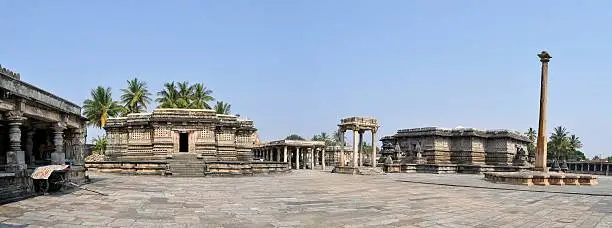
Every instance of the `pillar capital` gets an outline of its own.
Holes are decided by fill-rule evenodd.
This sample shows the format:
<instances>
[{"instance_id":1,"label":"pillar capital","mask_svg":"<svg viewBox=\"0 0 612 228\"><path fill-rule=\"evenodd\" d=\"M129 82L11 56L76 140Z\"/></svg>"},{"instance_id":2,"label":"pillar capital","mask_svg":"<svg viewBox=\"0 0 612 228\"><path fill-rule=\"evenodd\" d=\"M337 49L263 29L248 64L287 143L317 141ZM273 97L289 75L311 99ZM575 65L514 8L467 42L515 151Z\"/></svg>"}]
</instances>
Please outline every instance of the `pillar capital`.
<instances>
[{"instance_id":1,"label":"pillar capital","mask_svg":"<svg viewBox=\"0 0 612 228\"><path fill-rule=\"evenodd\" d=\"M59 122L52 124L52 129L56 132L60 132L66 129L67 128L65 123Z\"/></svg>"},{"instance_id":2,"label":"pillar capital","mask_svg":"<svg viewBox=\"0 0 612 228\"><path fill-rule=\"evenodd\" d=\"M547 51L543 51L537 56L539 57L541 62L544 63L548 63L552 57L550 55Z\"/></svg>"},{"instance_id":3,"label":"pillar capital","mask_svg":"<svg viewBox=\"0 0 612 228\"><path fill-rule=\"evenodd\" d=\"M21 125L27 118L24 117L22 112L20 111L10 111L5 114L6 121L7 120L9 123L9 125Z\"/></svg>"}]
</instances>

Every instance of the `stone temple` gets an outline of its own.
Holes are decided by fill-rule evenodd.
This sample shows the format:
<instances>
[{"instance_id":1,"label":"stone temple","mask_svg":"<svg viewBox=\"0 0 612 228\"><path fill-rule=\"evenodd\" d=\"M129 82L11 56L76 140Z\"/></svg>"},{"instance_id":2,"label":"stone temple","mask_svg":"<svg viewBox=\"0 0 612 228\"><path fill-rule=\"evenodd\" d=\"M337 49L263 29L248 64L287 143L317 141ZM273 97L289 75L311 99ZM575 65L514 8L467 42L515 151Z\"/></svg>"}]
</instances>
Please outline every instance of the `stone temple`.
<instances>
[{"instance_id":1,"label":"stone temple","mask_svg":"<svg viewBox=\"0 0 612 228\"><path fill-rule=\"evenodd\" d=\"M216 114L214 110L196 109L165 109L159 108L150 113L130 114L126 117L110 118L105 127L108 143L106 154L110 159L103 162L88 162L88 168L105 172L112 172L130 174L144 174L186 176L227 175L249 175L255 173L281 172L288 171L287 163L275 161L254 161L252 151L258 141L255 128L252 120L243 120L233 115L224 115Z\"/></svg>"},{"instance_id":2,"label":"stone temple","mask_svg":"<svg viewBox=\"0 0 612 228\"><path fill-rule=\"evenodd\" d=\"M82 182L85 178L83 152L86 134L86 119L81 116L81 108L75 104L32 85L22 81L20 75L0 66L0 202L26 197L32 194L32 179L29 177L36 167L53 164L58 165L70 164L70 170L66 175L72 182Z\"/></svg>"},{"instance_id":3,"label":"stone temple","mask_svg":"<svg viewBox=\"0 0 612 228\"><path fill-rule=\"evenodd\" d=\"M431 127L400 130L394 135L381 138L383 145L379 162L384 163L385 172L404 172L465 173L478 173L486 171L517 171L531 169L534 161L534 154L528 154L527 146L530 142L529 138L521 133L508 130L481 130L470 128L458 128L450 129Z\"/></svg>"}]
</instances>

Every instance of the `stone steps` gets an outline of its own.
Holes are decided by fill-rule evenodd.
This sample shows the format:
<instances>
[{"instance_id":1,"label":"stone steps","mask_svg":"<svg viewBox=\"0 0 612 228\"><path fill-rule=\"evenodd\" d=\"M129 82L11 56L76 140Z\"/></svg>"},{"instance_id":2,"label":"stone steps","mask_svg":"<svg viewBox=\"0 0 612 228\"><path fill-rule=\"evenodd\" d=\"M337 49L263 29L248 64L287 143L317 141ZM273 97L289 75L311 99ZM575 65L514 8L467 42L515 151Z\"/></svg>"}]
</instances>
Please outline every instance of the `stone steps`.
<instances>
[{"instance_id":1,"label":"stone steps","mask_svg":"<svg viewBox=\"0 0 612 228\"><path fill-rule=\"evenodd\" d=\"M168 159L168 163L171 176L180 177L200 177L205 176L205 163L200 159L198 159L198 154L192 153L174 153L171 159Z\"/></svg>"}]
</instances>

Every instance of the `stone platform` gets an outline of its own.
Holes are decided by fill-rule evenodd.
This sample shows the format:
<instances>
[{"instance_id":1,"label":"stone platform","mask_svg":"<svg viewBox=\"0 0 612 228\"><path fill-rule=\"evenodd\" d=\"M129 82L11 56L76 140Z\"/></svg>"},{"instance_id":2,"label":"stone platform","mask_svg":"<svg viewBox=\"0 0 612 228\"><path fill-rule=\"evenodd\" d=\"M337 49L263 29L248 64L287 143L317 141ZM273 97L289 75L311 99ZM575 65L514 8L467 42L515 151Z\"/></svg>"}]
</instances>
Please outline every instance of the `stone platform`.
<instances>
[{"instance_id":1,"label":"stone platform","mask_svg":"<svg viewBox=\"0 0 612 228\"><path fill-rule=\"evenodd\" d=\"M180 170L188 172L201 172L200 175L176 175L172 174L172 170L168 161L101 161L99 162L87 162L86 166L88 170L104 173L113 173L131 175L151 175L174 176L185 176L183 177L194 176L249 176L262 174L263 175L277 173L286 173L291 171L287 163L283 162L259 161L246 162L238 161L215 161L203 162L201 169L187 170Z\"/></svg>"},{"instance_id":2,"label":"stone platform","mask_svg":"<svg viewBox=\"0 0 612 228\"><path fill-rule=\"evenodd\" d=\"M385 173L381 168L375 167L360 167L340 166L336 166L332 171L332 173L348 174L355 175L384 175Z\"/></svg>"},{"instance_id":3,"label":"stone platform","mask_svg":"<svg viewBox=\"0 0 612 228\"><path fill-rule=\"evenodd\" d=\"M385 164L382 166L383 170L387 173L425 173L444 174L451 173L474 174L479 174L487 172L513 172L528 171L532 168L528 166L513 166L491 165L457 164L397 164Z\"/></svg>"},{"instance_id":4,"label":"stone platform","mask_svg":"<svg viewBox=\"0 0 612 228\"><path fill-rule=\"evenodd\" d=\"M488 172L484 173L485 180L495 183L500 183L531 186L534 185L541 185L545 186L552 185L581 185L592 186L598 184L597 177L598 176L551 172L526 171L522 172Z\"/></svg>"}]
</instances>

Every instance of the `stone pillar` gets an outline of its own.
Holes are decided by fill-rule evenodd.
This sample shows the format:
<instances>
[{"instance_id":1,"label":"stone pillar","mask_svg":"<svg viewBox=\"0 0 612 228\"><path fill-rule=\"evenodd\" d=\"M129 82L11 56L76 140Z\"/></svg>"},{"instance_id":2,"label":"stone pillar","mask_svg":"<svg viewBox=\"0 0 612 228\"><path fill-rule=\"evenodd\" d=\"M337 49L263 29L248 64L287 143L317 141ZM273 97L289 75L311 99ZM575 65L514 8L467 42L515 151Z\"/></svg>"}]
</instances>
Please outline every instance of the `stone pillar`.
<instances>
[{"instance_id":1,"label":"stone pillar","mask_svg":"<svg viewBox=\"0 0 612 228\"><path fill-rule=\"evenodd\" d=\"M314 170L315 160L315 155L314 157L315 149L316 148L310 148L310 156L311 170Z\"/></svg>"},{"instance_id":2,"label":"stone pillar","mask_svg":"<svg viewBox=\"0 0 612 228\"><path fill-rule=\"evenodd\" d=\"M296 147L296 170L299 170L300 168L299 159L300 161L300 148L298 147Z\"/></svg>"},{"instance_id":3,"label":"stone pillar","mask_svg":"<svg viewBox=\"0 0 612 228\"><path fill-rule=\"evenodd\" d=\"M287 146L284 146L283 155L283 162L287 162L288 161L287 154L287 148L288 150Z\"/></svg>"},{"instance_id":4,"label":"stone pillar","mask_svg":"<svg viewBox=\"0 0 612 228\"><path fill-rule=\"evenodd\" d=\"M57 125L53 127L54 133L54 150L51 154L52 165L53 164L57 165L61 165L65 164L65 152L63 146L63 131L67 128L62 124L57 124Z\"/></svg>"},{"instance_id":5,"label":"stone pillar","mask_svg":"<svg viewBox=\"0 0 612 228\"><path fill-rule=\"evenodd\" d=\"M376 136L376 129L375 129L371 131L372 139L372 148L371 159L371 163L372 167L377 167L377 152L376 143L377 145Z\"/></svg>"},{"instance_id":6,"label":"stone pillar","mask_svg":"<svg viewBox=\"0 0 612 228\"><path fill-rule=\"evenodd\" d=\"M353 131L353 159L352 167L356 168L358 165L358 149L359 151L358 142L358 133L356 129L354 130Z\"/></svg>"},{"instance_id":7,"label":"stone pillar","mask_svg":"<svg viewBox=\"0 0 612 228\"><path fill-rule=\"evenodd\" d=\"M35 133L35 129L31 129L25 134L27 134L26 141L26 151L25 151L29 160L25 162L29 165L34 165L35 159L34 152L33 154L34 145L33 138Z\"/></svg>"},{"instance_id":8,"label":"stone pillar","mask_svg":"<svg viewBox=\"0 0 612 228\"><path fill-rule=\"evenodd\" d=\"M321 153L322 170L325 170L326 160L325 147L323 147Z\"/></svg>"},{"instance_id":9,"label":"stone pillar","mask_svg":"<svg viewBox=\"0 0 612 228\"><path fill-rule=\"evenodd\" d=\"M364 154L363 141L363 135L364 131L363 130L359 130L361 131L358 131L359 137L359 154L358 152L359 165L360 167L363 166L363 158Z\"/></svg>"},{"instance_id":10,"label":"stone pillar","mask_svg":"<svg viewBox=\"0 0 612 228\"><path fill-rule=\"evenodd\" d=\"M25 152L21 148L21 132L20 128L26 118L22 116L20 112L8 112L7 117L9 128L9 149L7 152L7 165L14 165L17 167L11 167L11 170L17 172L27 169L27 166L25 160Z\"/></svg>"},{"instance_id":11,"label":"stone pillar","mask_svg":"<svg viewBox=\"0 0 612 228\"><path fill-rule=\"evenodd\" d=\"M541 171L546 172L548 171L547 164L547 132L546 128L547 122L547 91L548 69L548 64L551 58L551 56L546 52L544 51L537 55L539 56L541 63L541 88L540 101L539 120L538 135L536 153L535 171Z\"/></svg>"},{"instance_id":12,"label":"stone pillar","mask_svg":"<svg viewBox=\"0 0 612 228\"><path fill-rule=\"evenodd\" d=\"M73 162L77 165L84 165L84 147L86 139L85 140L85 135L82 129L75 129L73 139L74 143L73 156Z\"/></svg>"},{"instance_id":13,"label":"stone pillar","mask_svg":"<svg viewBox=\"0 0 612 228\"><path fill-rule=\"evenodd\" d=\"M280 148L278 147L274 148L276 149L276 160L277 162L281 162L281 157Z\"/></svg>"},{"instance_id":14,"label":"stone pillar","mask_svg":"<svg viewBox=\"0 0 612 228\"><path fill-rule=\"evenodd\" d=\"M345 144L344 140L345 136L345 132L344 129L340 128L338 133L340 134L340 165L341 167L345 166L346 162L345 160L344 149Z\"/></svg>"}]
</instances>

